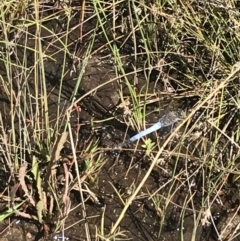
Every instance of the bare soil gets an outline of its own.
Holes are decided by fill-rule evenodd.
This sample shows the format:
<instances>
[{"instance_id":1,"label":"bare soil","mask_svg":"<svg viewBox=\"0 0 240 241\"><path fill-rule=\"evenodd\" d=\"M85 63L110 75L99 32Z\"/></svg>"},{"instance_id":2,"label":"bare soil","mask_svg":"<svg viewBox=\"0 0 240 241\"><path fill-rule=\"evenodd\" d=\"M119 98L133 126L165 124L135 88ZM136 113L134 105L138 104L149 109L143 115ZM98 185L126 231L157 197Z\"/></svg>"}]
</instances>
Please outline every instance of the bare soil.
<instances>
[{"instance_id":1,"label":"bare soil","mask_svg":"<svg viewBox=\"0 0 240 241\"><path fill-rule=\"evenodd\" d=\"M65 221L65 240L73 241L86 240L85 233L85 222L87 222L93 240L97 228L101 226L103 212L105 212L104 219L105 234L109 231L121 212L123 204L115 192L114 188L118 190L125 201L140 182L151 162L145 155L140 144L134 143L120 151L113 148L118 144L136 132L120 121L124 110L117 110L120 103L119 88L120 79L116 79L109 83L105 83L116 77L113 64L105 58L103 53L95 53L89 61L76 96L76 99L99 86L102 86L82 100L79 104L80 112L72 115L71 124L74 131L78 130L79 124L79 150L83 150L90 139L99 140L99 146L104 154L105 163L98 173L94 182L87 187L97 196L97 200L86 193L86 206L87 220L83 219L81 199L77 191L71 191L71 210ZM176 167L175 163L178 158L169 154L179 142L179 136L177 136L169 145L161 158L162 162L154 170L136 199L132 203L120 225L120 230L124 230L127 237L135 241L159 240L164 241L191 240L192 233L196 232L196 241L218 240L214 226L220 231L230 221L236 226L239 222L239 215L232 216L239 204L239 198L238 187L229 180L229 185L224 190L222 198L224 202L220 205L214 205L214 218L208 226L202 226L194 227L195 210L201 207L202 193L201 188L203 176L196 177L196 182L191 191L194 195L194 201L188 203L187 209L183 210L189 191L188 187L181 182L182 172L186 167L191 174L196 170L198 164L191 160L187 163L180 160ZM38 222L12 215L10 219L6 219L0 223L0 241L64 240L62 234L53 234L54 223L49 224L50 230L48 235L44 237L43 227ZM57 51L54 46L48 47L53 39L45 38L45 45L48 49L47 54L52 54L56 61L46 60L45 65L46 77L48 89L49 111L53 125L56 121L57 95L59 91L59 81L63 65L63 51ZM195 103L198 97L184 98L180 100L173 100L174 95L165 92L163 81L156 81L158 73L153 73L148 93L160 93L161 97L149 106L149 111L162 104L165 112L172 108L180 108L187 109ZM166 210L157 210L148 194L156 192L161 188L160 195L166 196L170 187L167 183L171 178L173 172L178 175L179 179L175 181L174 188L178 191L172 193ZM81 52L79 56L80 62L75 64L76 72L70 75L70 70L64 78L63 84L61 108L64 109L66 104L70 99L76 83L81 66ZM7 124L9 120L10 105L8 97L1 90L0 97L1 112ZM145 88L146 81L143 73L139 73L137 77L129 74L129 81L136 84L136 89L140 91ZM8 180L10 174L2 171L0 177L1 193L7 185L11 188L11 184ZM76 46L79 30L71 31L71 43L69 49L72 53ZM154 123L163 113L156 111L147 116L148 123ZM160 144L168 137L169 129L160 131ZM92 119L100 121L92 129L90 124ZM165 218L160 238L159 236L163 213ZM4 66L1 62L1 76L6 77ZM2 211L6 208L6 202L0 198ZM79 155L79 171L81 172L83 161ZM128 96L127 88L122 84L124 96ZM101 46L100 39L93 48L96 49ZM72 68L71 58L65 70ZM28 40L29 47L34 46L34 41ZM224 240L226 240L231 230L225 232ZM52 21L46 25L48 27L57 23ZM157 136L152 133L151 138L156 141ZM64 149L71 154L68 144ZM49 33L42 33L44 38ZM172 73L174 79L177 73ZM182 228L184 236L181 238ZM86 31L92 27L86 27ZM109 118L109 121L102 121Z\"/></svg>"}]
</instances>

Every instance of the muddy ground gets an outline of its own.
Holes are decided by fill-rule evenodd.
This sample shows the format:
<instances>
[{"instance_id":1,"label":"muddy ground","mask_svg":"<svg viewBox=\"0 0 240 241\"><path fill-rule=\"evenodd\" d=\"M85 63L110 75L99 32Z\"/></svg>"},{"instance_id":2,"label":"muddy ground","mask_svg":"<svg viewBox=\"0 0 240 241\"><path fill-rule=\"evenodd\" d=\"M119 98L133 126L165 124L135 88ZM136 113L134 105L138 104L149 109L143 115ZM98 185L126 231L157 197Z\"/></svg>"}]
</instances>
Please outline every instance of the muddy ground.
<instances>
[{"instance_id":1,"label":"muddy ground","mask_svg":"<svg viewBox=\"0 0 240 241\"><path fill-rule=\"evenodd\" d=\"M65 220L65 240L73 241L86 240L84 223L87 221L92 240L94 240L96 229L100 227L103 211L105 211L105 217L104 221L105 233L108 233L121 212L123 205L116 193L114 187L127 199L134 187L138 185L145 174L150 164L150 159L146 157L140 144L134 143L120 151L115 149L116 145L136 133L124 123L124 110L119 107L121 100L119 94L120 86L126 101L129 96L128 88L121 79L116 77L113 61L108 57L110 53L105 47L101 53L96 50L104 44L103 39L98 37L92 51L93 55L89 58L87 66L79 88L76 94L77 99L97 87L102 86L81 100L78 104L81 109L78 113L73 113L71 120L71 126L75 133L80 124L78 146L80 154L90 140L97 140L104 157L104 164L101 168L94 183L88 186L93 193L97 195L97 201L86 194L86 204L87 220L83 219L81 199L77 191L71 191L71 210ZM226 224L230 222L236 227L240 220L238 215L233 215L239 204L238 186L236 184L228 186L221 197L223 205L213 204L212 219L209 225L202 226L200 221L198 227L194 227L194 220L196 213L192 210L199 210L201 206L202 194L201 190L202 176L195 177L196 182L191 191L194 195L194 201L185 206L185 199L189 194L188 186L181 184L181 171L186 168L193 173L197 168L199 164L190 159L188 163L181 159L176 167L175 163L178 157L168 154L175 148L181 135L181 130L173 141L169 144L161 157L163 161L157 165L141 191L128 210L120 226L120 230L125 231L126 237L134 241L159 240L164 241L191 240L192 233L196 232L196 241L217 240L215 225L220 232ZM81 70L82 56L86 49L87 41L80 44L78 40L79 30L75 29L69 35L69 50L72 54L78 48L77 62L68 55L66 66L63 66L63 50L59 49L59 45L46 31L41 33L44 38L43 46L47 54L56 60L45 60L45 75L47 82L49 110L52 125L56 122L57 97L59 90L59 81L64 67L66 74L63 81L61 108L64 109L72 97L72 93L76 84L77 78ZM172 109L180 108L188 110L199 100L198 96L185 97L177 91L173 93L167 91L166 84L161 78L158 71L152 71L150 78L149 93L152 97L152 103L148 105L148 111L153 113L147 116L147 123L154 123L165 113ZM54 224L49 225L51 229L47 235L44 234L42 225L35 221L22 218L13 215L0 223L0 241L63 240L62 234L53 234ZM170 187L167 183L171 178L173 171L180 174L171 188L175 188L166 210L157 210L148 194L161 190L159 194L167 196ZM140 93L146 88L146 79L144 70L136 75L131 73L128 77L129 82L135 85L136 90ZM1 88L1 112L7 124L10 118L8 114L10 109L8 98ZM9 174L1 169L0 175L1 185L1 193L8 184ZM51 21L46 23L46 27L54 26L56 32L61 32L62 30L58 21ZM169 135L169 129L165 129L160 132L160 146ZM3 62L0 70L3 79L7 78ZM128 64L131 60L131 55L127 56L125 70L131 70ZM184 78L177 72L172 72L172 79ZM32 52L28 51L28 65L32 66ZM17 56L12 55L12 62L16 61L16 57L21 58L21 47ZM76 25L80 16L76 12L76 19L71 22L72 26ZM91 24L86 24L84 30L85 34L92 28ZM34 47L34 40L28 39L28 47ZM79 155L79 171L81 171L83 159ZM160 237L159 235L164 211L165 218ZM64 151L71 155L70 147L66 144ZM29 84L34 92L34 86L30 76ZM1 200L2 209L6 208L6 201ZM157 135L149 135L153 140L157 140ZM15 40L20 44L25 37ZM94 128L91 127L91 120L95 121ZM227 230L225 236L227 237L232 230ZM184 143L187 150L189 143ZM34 26L30 31L34 33ZM183 212L183 206L187 207Z\"/></svg>"}]
</instances>

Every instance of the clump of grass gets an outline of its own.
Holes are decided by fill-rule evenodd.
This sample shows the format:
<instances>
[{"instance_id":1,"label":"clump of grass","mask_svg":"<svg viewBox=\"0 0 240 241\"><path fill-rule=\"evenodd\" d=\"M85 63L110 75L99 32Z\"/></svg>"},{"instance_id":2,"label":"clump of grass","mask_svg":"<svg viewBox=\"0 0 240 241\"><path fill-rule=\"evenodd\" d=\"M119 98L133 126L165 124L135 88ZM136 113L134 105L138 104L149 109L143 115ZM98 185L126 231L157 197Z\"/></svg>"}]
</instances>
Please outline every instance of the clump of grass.
<instances>
[{"instance_id":1,"label":"clump of grass","mask_svg":"<svg viewBox=\"0 0 240 241\"><path fill-rule=\"evenodd\" d=\"M56 212L61 213L58 222L67 214L67 210L62 210L59 203L63 202L69 209L69 195L68 186L65 187L65 196L62 197L58 195L56 174L57 162L61 160L61 150L67 142L67 127L72 110L66 111L71 105L71 100L73 101L81 81L81 76L84 71L84 64L68 104L65 100L65 105L62 110L62 95L64 76L68 73L65 67L67 64L67 58L70 54L68 49L71 19L70 8L65 10L65 16L61 20L66 23L65 27L66 31L60 31L56 33L45 24L48 21L57 19L62 12L56 8L53 14L44 16L42 9L45 7L37 1L24 5L18 2L12 1L4 1L1 10L1 44L5 52L1 57L1 66L3 69L1 79L2 93L6 99L6 112L1 114L1 134L3 137L1 145L1 153L5 159L3 168L8 172L14 182L20 182L19 188L25 193L26 197L22 197L25 203L28 198L27 205L32 206L34 214L28 214L17 212L17 208L21 206L23 202L14 204L15 196L18 190L15 190L11 200L13 206L5 213L1 214L1 221L13 213L32 219L38 220L45 228L48 223L53 223L52 219ZM46 69L46 61L57 61L55 57L56 52L52 53L47 49L51 45L62 52L62 68L58 85L59 89L55 103L56 107L53 111L49 109L50 105L49 90L47 86ZM52 42L48 42L48 46L43 47L43 29L47 38L52 38ZM89 41L87 56L91 50L93 40ZM26 13L31 8L32 16ZM26 167L24 173L20 174L23 167ZM65 176L69 174L66 167ZM19 178L14 174L19 173ZM10 193L3 193L10 196ZM3 119L3 115L8 117ZM87 165L92 165L90 161ZM87 62L88 57L84 60ZM91 168L93 173L93 165Z\"/></svg>"},{"instance_id":2,"label":"clump of grass","mask_svg":"<svg viewBox=\"0 0 240 241\"><path fill-rule=\"evenodd\" d=\"M166 197L165 211L176 190L175 177L179 165L185 162L186 170L183 174L184 185L189 191L189 198L185 200L181 213L184 217L186 207L191 204L195 227L192 235L193 241L196 234L196 230L201 220L204 216L206 205L211 209L214 202L209 200L216 200L217 194L224 189L227 179L222 177L232 174L232 168L237 169L236 165L239 154L239 124L237 120L239 116L239 96L238 92L239 84L237 80L239 71L239 65L238 46L239 38L234 29L239 18L239 13L233 2L231 6L219 5L215 2L207 3L194 2L184 3L174 1L170 3L162 1L150 4L131 2L122 8L128 13L128 18L119 13L118 18L114 18L110 31L104 31L109 25L105 24L107 18L104 14L104 3L97 2L94 6L114 61L122 67L119 46L124 50L124 45L128 40L133 46L131 53L133 55L132 70L136 76L140 69L145 75L145 85L138 94L132 83L123 81L128 87L131 98L133 114L130 122L137 126L146 118L147 97L149 93L150 77L154 70L159 72L155 77L156 82L164 81L164 89L170 94L175 91L175 96L179 99L183 96L196 96L200 100L193 106L182 106L182 108L191 108L185 122L192 120L191 126L188 124L180 142L170 154L171 156L175 152L178 157L172 175L173 184L169 183L170 189ZM202 185L202 201L197 212L195 208L197 204L192 191L192 185ZM152 162L150 170L156 166L157 161L168 142L165 142L156 153L151 155L148 144L146 154L151 156ZM121 2L115 2L115 5L108 5L109 12L113 15L121 7ZM191 160L198 163L199 167L190 175L188 164ZM124 217L129 204L126 204L120 217L112 229L114 231ZM129 199L130 204L141 188L139 188ZM223 155L221 150L224 139L226 142L223 147L227 154ZM142 187L150 172L149 170L140 186ZM201 184L197 183L196 177L201 177ZM122 44L117 45L119 39L123 39ZM171 77L171 73L175 74L176 78ZM117 30L122 26L122 32ZM235 150L233 155L230 149ZM146 95L141 95L142 90ZM164 223L164 215L161 222ZM116 25L118 21L122 24Z\"/></svg>"},{"instance_id":3,"label":"clump of grass","mask_svg":"<svg viewBox=\"0 0 240 241\"><path fill-rule=\"evenodd\" d=\"M216 231L218 238L223 237L225 230L215 225L213 214L214 207L219 203L224 207L229 181L234 187L239 179L239 112L240 106L239 87L239 39L238 32L239 12L234 2L227 3L192 1L156 1L152 3L145 1L138 2L134 1L94 1L90 3L83 1L81 7L64 3L63 7L49 4L53 9L50 14L37 0L31 3L11 1L3 1L0 11L1 40L0 44L4 50L1 55L1 94L6 100L4 106L7 119L1 112L1 151L4 167L14 181L18 180L25 196L0 216L0 221L14 213L19 213L23 201L34 207L35 214L27 217L37 220L44 225L48 224L56 213L60 213L56 230L65 228L63 219L69 214L70 206L69 192L73 189L79 190L83 207L82 211L84 219L88 217L84 193L88 193L92 200L97 203L97 195L90 190L90 183L97 183L99 174L106 161L96 141L91 141L80 154L84 162L84 170L79 174L77 150L78 128L74 129L69 123L74 107L76 111L79 103L109 83L118 82L121 106L125 108L122 121L132 129L139 131L145 127L149 116L158 116L172 108L186 109L188 115L163 141L159 138L155 141L147 140L143 146L144 152L143 156L149 160L149 166L142 180L134 184L135 188L126 201L118 194L122 207L119 217L106 232L103 212L100 226L96 228L95 240L116 240L130 237L129 233L121 229L121 223L131 205L142 190L148 200L152 200L159 221L158 238L163 239L171 211L180 219L176 223L176 230L180 228L179 239L184 240L184 222L190 215L193 221L191 239L195 241L197 230L201 227L211 226ZM93 54L101 54L102 50L109 55L114 67L115 77L105 82L81 96L78 93L86 66ZM81 30L75 41L81 43L83 48L77 80L68 102L63 105L64 85L65 77L76 70L66 68L69 57L75 62L76 49L72 45L70 37L77 26ZM56 113L50 113L49 90L47 86L46 65L58 61L56 56L60 51L63 57L60 69L56 102ZM61 149L69 141L72 154L71 164L63 163L65 180L63 195L58 195L56 175L57 163L62 158ZM144 185L154 171L167 176L163 184L152 190L144 191ZM79 13L73 11L81 11L78 23L72 26L74 16ZM84 26L91 21L92 26L89 32L83 33ZM71 180L70 168L75 168L76 172L75 180ZM85 222L86 237L90 240L89 224ZM90 9L94 12L89 18L86 9ZM47 24L56 21L54 30ZM95 47L96 41L101 41L103 45ZM16 190L11 199L16 201ZM111 119L117 118L112 110ZM56 22L61 18L61 28ZM13 173L20 174L24 170L18 179ZM34 190L28 187L27 182L31 184ZM60 203L64 203L65 209L61 208ZM42 173L42 167L46 168L46 172ZM131 157L136 156L133 150ZM26 13L31 8L31 14ZM77 136L74 140L74 130ZM128 102L127 107L122 104ZM44 30L47 34L42 36Z\"/></svg>"}]
</instances>

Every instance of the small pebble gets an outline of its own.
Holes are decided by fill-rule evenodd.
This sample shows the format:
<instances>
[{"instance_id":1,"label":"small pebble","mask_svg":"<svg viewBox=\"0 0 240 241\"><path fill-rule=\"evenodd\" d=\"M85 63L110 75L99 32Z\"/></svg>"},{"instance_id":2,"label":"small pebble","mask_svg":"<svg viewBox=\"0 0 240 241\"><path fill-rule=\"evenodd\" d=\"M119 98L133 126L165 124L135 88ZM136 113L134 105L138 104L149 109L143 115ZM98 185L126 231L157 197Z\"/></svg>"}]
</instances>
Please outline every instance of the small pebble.
<instances>
[{"instance_id":1,"label":"small pebble","mask_svg":"<svg viewBox=\"0 0 240 241\"><path fill-rule=\"evenodd\" d=\"M71 239L69 237L63 236L60 234L56 234L53 236L53 240L58 241L68 241Z\"/></svg>"}]
</instances>

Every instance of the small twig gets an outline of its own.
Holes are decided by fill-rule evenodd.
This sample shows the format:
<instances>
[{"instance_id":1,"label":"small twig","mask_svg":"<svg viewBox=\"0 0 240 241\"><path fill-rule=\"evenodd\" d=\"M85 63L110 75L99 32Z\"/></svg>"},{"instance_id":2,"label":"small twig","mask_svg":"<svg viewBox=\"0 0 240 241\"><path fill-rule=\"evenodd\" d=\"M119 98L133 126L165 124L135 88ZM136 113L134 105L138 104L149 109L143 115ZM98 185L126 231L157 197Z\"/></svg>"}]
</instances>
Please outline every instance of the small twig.
<instances>
[{"instance_id":1,"label":"small twig","mask_svg":"<svg viewBox=\"0 0 240 241\"><path fill-rule=\"evenodd\" d=\"M63 215L66 216L67 216L68 212L68 211L70 208L70 199L68 195L69 191L69 179L70 173L67 167L66 163L63 163L63 166L65 174L65 188L63 196L63 203L65 204L64 211Z\"/></svg>"},{"instance_id":2,"label":"small twig","mask_svg":"<svg viewBox=\"0 0 240 241\"><path fill-rule=\"evenodd\" d=\"M25 178L28 165L26 162L20 167L19 172L19 181L23 190L25 193L25 194L28 198L30 202L34 207L36 206L35 202L32 197L29 193L28 189L25 182Z\"/></svg>"},{"instance_id":3,"label":"small twig","mask_svg":"<svg viewBox=\"0 0 240 241\"><path fill-rule=\"evenodd\" d=\"M85 13L85 0L82 1L80 16L80 22L79 26L80 24L79 37L80 43L82 43L83 33L82 35L83 29L83 24Z\"/></svg>"}]
</instances>

